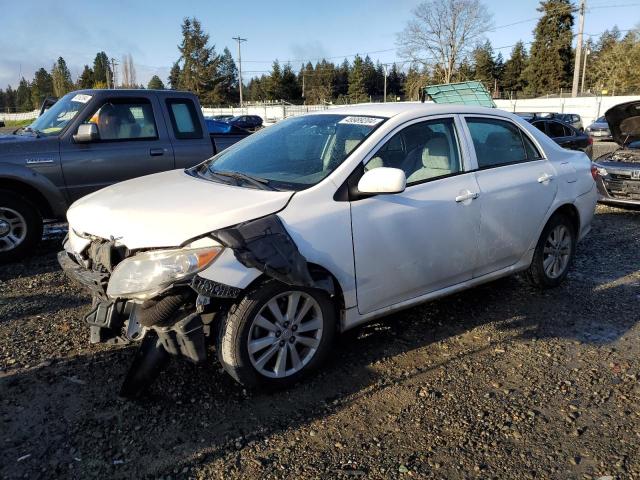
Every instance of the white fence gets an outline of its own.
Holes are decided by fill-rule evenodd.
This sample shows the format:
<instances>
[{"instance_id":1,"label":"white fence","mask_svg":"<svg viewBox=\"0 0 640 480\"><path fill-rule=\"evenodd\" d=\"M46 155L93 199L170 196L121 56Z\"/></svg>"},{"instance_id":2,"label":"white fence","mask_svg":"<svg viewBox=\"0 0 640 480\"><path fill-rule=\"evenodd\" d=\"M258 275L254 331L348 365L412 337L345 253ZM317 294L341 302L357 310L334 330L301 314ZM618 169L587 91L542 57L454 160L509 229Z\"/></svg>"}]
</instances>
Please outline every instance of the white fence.
<instances>
[{"instance_id":1,"label":"white fence","mask_svg":"<svg viewBox=\"0 0 640 480\"><path fill-rule=\"evenodd\" d=\"M496 100L497 107L504 110L512 112L546 112L569 113L577 114L581 116L584 127L587 126L613 106L622 103L640 100L640 95L633 96L613 96L591 97L563 98L543 98L516 100Z\"/></svg>"},{"instance_id":2,"label":"white fence","mask_svg":"<svg viewBox=\"0 0 640 480\"><path fill-rule=\"evenodd\" d=\"M38 118L39 110L34 110L29 112L13 113L4 113L0 112L0 120L7 121L19 121Z\"/></svg>"},{"instance_id":3,"label":"white fence","mask_svg":"<svg viewBox=\"0 0 640 480\"><path fill-rule=\"evenodd\" d=\"M580 115L585 127L611 107L620 103L640 100L640 95L634 96L613 96L566 98L545 98L514 100L495 100L498 108L512 112L547 112L574 113ZM217 108L203 107L203 114L208 117L215 115L257 115L263 118L266 124L274 123L285 118L310 112L325 110L332 107L327 105L309 105L266 104L242 107ZM0 113L0 119L12 121L36 118L39 112L35 110L31 112L19 113Z\"/></svg>"}]
</instances>

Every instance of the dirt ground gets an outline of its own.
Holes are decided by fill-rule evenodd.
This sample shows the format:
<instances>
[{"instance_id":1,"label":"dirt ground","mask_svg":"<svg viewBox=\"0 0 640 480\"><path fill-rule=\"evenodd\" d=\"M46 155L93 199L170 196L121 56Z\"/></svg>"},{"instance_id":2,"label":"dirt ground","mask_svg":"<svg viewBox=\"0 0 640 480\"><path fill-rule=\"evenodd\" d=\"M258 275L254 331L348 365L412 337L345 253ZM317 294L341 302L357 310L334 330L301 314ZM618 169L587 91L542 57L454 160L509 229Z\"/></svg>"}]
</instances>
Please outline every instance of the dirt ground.
<instances>
[{"instance_id":1,"label":"dirt ground","mask_svg":"<svg viewBox=\"0 0 640 480\"><path fill-rule=\"evenodd\" d=\"M54 259L62 234L53 231L34 258L20 265L0 266L0 478L443 478L588 478L617 479L640 478L640 212L598 207L592 233L582 242L568 281L558 289L539 292L514 276L394 315L341 338L322 374L290 390L273 394L250 394L233 382L214 361L200 368L175 360L145 399L135 403L118 399L117 392L135 349L90 346L82 317L88 312L89 299L63 277Z\"/></svg>"}]
</instances>

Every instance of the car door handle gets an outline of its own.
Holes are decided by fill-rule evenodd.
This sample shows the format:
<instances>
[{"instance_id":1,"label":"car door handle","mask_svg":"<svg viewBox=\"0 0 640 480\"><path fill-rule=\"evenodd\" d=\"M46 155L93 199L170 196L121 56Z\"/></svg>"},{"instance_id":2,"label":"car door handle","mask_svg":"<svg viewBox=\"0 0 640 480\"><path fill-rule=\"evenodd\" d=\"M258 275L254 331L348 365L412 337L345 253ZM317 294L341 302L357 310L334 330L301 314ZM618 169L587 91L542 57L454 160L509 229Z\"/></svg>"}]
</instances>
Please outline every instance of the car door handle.
<instances>
[{"instance_id":1,"label":"car door handle","mask_svg":"<svg viewBox=\"0 0 640 480\"><path fill-rule=\"evenodd\" d=\"M472 192L468 190L467 189L466 193L462 193L454 198L457 203L465 202L464 201L477 199L479 197L479 193L477 192Z\"/></svg>"},{"instance_id":2,"label":"car door handle","mask_svg":"<svg viewBox=\"0 0 640 480\"><path fill-rule=\"evenodd\" d=\"M159 156L164 155L165 151L165 149L163 148L152 148L151 150L150 148L149 154L152 156Z\"/></svg>"},{"instance_id":3,"label":"car door handle","mask_svg":"<svg viewBox=\"0 0 640 480\"><path fill-rule=\"evenodd\" d=\"M537 179L538 183L544 183L548 182L554 178L553 175L546 173L545 173Z\"/></svg>"}]
</instances>

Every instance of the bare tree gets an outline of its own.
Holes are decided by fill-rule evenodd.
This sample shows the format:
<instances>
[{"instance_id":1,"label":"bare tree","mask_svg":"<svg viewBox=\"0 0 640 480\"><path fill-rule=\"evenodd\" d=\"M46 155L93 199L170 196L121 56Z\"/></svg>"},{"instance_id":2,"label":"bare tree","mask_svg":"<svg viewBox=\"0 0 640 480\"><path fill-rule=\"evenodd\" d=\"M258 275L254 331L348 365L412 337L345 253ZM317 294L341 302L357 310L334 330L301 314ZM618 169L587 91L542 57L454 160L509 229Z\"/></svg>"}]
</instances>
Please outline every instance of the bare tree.
<instances>
[{"instance_id":1,"label":"bare tree","mask_svg":"<svg viewBox=\"0 0 640 480\"><path fill-rule=\"evenodd\" d=\"M448 84L452 79L461 62L469 55L471 50L491 26L491 15L484 4L479 0L431 0L420 3L412 12L413 17L407 24L404 30L396 36L399 49L399 55L412 63L432 72L435 80Z\"/></svg>"},{"instance_id":2,"label":"bare tree","mask_svg":"<svg viewBox=\"0 0 640 480\"><path fill-rule=\"evenodd\" d=\"M122 57L122 78L121 83L124 88L137 88L136 79L136 72L132 56L131 54L127 54Z\"/></svg>"}]
</instances>

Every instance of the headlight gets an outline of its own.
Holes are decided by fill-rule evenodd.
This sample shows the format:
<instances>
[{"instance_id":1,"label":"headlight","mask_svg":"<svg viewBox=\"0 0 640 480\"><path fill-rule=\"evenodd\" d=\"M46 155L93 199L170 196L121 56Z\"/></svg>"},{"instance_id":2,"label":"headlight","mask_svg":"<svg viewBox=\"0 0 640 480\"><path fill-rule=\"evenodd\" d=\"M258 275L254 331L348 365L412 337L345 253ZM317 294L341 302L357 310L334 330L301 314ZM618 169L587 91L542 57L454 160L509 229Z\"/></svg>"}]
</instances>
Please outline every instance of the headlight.
<instances>
[{"instance_id":1,"label":"headlight","mask_svg":"<svg viewBox=\"0 0 640 480\"><path fill-rule=\"evenodd\" d=\"M191 277L211 264L223 247L212 247L192 249L159 250L142 253L126 259L119 263L114 270L108 284L107 295L112 298L127 298L146 299L153 296L174 282Z\"/></svg>"}]
</instances>

